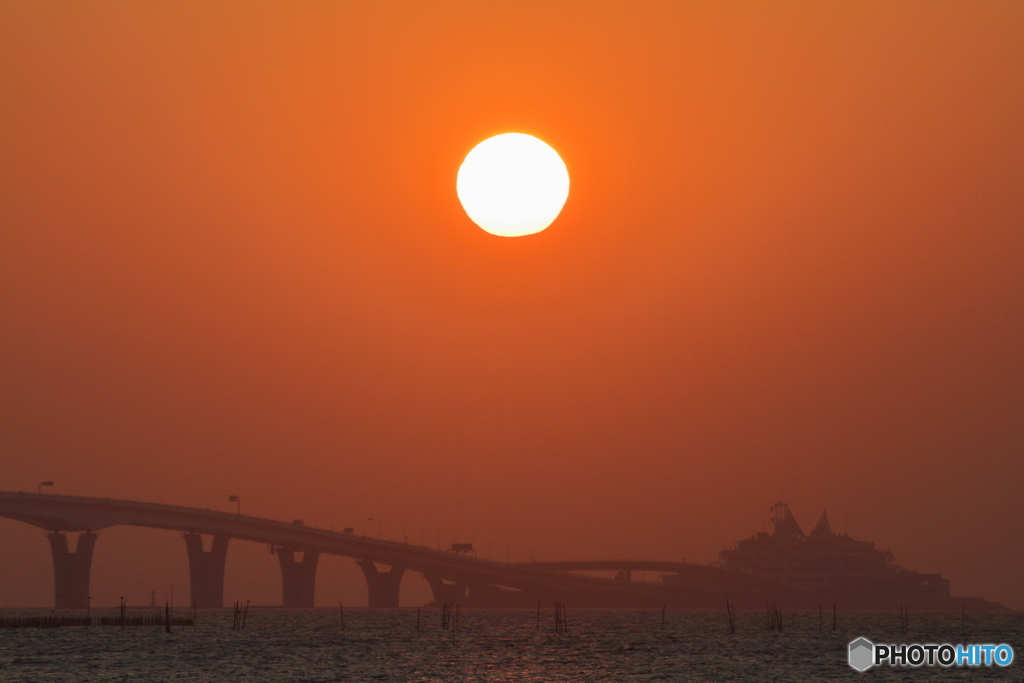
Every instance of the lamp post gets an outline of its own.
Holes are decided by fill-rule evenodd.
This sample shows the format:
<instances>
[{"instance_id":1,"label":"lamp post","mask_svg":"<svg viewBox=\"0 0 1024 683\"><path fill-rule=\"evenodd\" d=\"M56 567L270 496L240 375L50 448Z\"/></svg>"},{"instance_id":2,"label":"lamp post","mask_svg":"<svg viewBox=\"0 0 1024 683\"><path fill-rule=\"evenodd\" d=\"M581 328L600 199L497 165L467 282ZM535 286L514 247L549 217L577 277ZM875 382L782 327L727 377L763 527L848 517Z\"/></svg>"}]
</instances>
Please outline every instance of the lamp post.
<instances>
[{"instance_id":1,"label":"lamp post","mask_svg":"<svg viewBox=\"0 0 1024 683\"><path fill-rule=\"evenodd\" d=\"M46 486L50 487L54 486L54 482L52 481L44 481L39 483L38 489L38 493L41 494L41 490L43 486Z\"/></svg>"},{"instance_id":2,"label":"lamp post","mask_svg":"<svg viewBox=\"0 0 1024 683\"><path fill-rule=\"evenodd\" d=\"M230 495L228 500L231 502L235 502L237 506L236 513L240 516L240 503L241 499L240 496L234 495Z\"/></svg>"},{"instance_id":3,"label":"lamp post","mask_svg":"<svg viewBox=\"0 0 1024 683\"><path fill-rule=\"evenodd\" d=\"M364 531L363 538L367 537L367 522L375 519L373 517L369 517L364 520Z\"/></svg>"}]
</instances>

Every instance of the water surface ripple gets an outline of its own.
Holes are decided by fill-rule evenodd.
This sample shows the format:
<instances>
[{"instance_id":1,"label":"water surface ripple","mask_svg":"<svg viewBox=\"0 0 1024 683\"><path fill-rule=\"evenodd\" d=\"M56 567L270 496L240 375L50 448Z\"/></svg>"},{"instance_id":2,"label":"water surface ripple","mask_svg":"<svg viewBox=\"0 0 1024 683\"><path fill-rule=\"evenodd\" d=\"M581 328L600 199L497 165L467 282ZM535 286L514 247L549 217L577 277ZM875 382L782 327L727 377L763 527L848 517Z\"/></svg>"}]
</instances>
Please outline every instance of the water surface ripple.
<instances>
[{"instance_id":1,"label":"water surface ripple","mask_svg":"<svg viewBox=\"0 0 1024 683\"><path fill-rule=\"evenodd\" d=\"M772 681L905 680L1024 681L1024 613L967 614L965 634L961 635L961 614L910 614L909 630L902 630L897 609L889 613L839 613L836 631L832 631L832 614L826 614L820 631L818 612L783 613L783 632L769 631L764 612L739 611L736 634L730 633L724 607L720 612L667 610L663 629L661 611L567 609L568 632L556 632L554 607L542 607L539 630L536 610L460 610L458 631L442 629L440 610L422 609L418 632L416 609L383 610L345 609L343 630L338 609L291 610L272 608L251 608L245 630L232 630L231 610L199 610L196 627L176 628L169 635L160 627L81 627L0 629L0 682L196 681L201 682L264 681L573 681ZM881 643L1009 643L1017 656L1010 667L940 668L879 668L860 675L846 664L848 642L860 635ZM0 610L0 616L62 614L51 610ZM93 610L93 616L113 616L117 610Z\"/></svg>"}]
</instances>

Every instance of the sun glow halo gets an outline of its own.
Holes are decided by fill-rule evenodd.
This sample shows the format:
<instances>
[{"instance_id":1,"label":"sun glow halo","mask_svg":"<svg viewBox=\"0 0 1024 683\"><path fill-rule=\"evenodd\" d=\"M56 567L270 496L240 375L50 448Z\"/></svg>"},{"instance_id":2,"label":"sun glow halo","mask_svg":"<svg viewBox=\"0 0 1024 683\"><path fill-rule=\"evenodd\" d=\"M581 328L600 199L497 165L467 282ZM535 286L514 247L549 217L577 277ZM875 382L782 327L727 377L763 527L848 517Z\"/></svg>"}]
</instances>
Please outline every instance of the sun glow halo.
<instances>
[{"instance_id":1,"label":"sun glow halo","mask_svg":"<svg viewBox=\"0 0 1024 683\"><path fill-rule=\"evenodd\" d=\"M533 234L545 229L557 218L568 196L569 178L566 166L556 151L544 142L534 136L518 133L508 133L489 138L480 143L469 152L458 171L456 189L463 208L474 223L491 234L510 237Z\"/></svg>"}]
</instances>

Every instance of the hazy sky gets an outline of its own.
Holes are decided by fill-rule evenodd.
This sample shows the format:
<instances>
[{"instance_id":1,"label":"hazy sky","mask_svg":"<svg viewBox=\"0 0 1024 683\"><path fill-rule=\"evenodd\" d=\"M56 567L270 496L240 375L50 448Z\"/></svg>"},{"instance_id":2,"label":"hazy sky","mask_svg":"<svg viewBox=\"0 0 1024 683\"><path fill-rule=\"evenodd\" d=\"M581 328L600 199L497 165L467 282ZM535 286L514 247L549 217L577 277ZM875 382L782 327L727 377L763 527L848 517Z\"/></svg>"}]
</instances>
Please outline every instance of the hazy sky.
<instances>
[{"instance_id":1,"label":"hazy sky","mask_svg":"<svg viewBox=\"0 0 1024 683\"><path fill-rule=\"evenodd\" d=\"M770 503L787 500L806 529L826 507L835 528L891 549L902 566L951 578L953 591L1024 607L1024 43L1024 3L371 2L49 3L0 1L0 490L29 490L52 478L55 493L117 497L229 510L228 494L241 495L244 513L339 528L351 526L417 542L473 542L496 559L629 557L713 561L722 547L766 527ZM521 239L489 236L467 219L454 192L458 163L479 140L509 131L536 134L560 151L573 181L564 213L546 232ZM175 533L115 528L101 535L92 569L94 604L149 601L150 591L188 593L185 545ZM38 528L0 519L0 606L52 604L50 550ZM280 602L277 562L263 547L235 541L229 551L226 601ZM365 601L364 579L349 559L322 561L316 602ZM406 605L429 598L425 583L411 575L402 589Z\"/></svg>"}]
</instances>

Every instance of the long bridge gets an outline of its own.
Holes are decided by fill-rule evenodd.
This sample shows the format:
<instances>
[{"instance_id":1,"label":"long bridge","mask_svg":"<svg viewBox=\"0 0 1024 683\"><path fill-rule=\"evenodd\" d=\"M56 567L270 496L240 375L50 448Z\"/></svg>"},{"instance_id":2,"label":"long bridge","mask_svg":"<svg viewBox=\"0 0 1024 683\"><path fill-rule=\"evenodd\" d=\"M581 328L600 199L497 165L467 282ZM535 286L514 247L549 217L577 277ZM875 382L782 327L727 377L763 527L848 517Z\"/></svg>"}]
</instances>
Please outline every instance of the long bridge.
<instances>
[{"instance_id":1,"label":"long bridge","mask_svg":"<svg viewBox=\"0 0 1024 683\"><path fill-rule=\"evenodd\" d=\"M279 558L284 607L312 607L318 556L328 554L353 558L366 578L370 607L398 607L400 583L406 571L420 572L432 589L435 604L447 602L493 606L525 606L555 599L581 606L695 606L728 593L735 596L764 589L746 576L709 566L674 562L607 560L552 563L505 563L403 543L308 527L298 520L292 523L218 511L127 500L19 492L0 492L0 515L46 529L53 559L56 608L83 609L88 608L91 562L99 531L117 524L181 531L189 560L191 602L201 608L223 606L224 571L229 541L240 540L268 544ZM637 570L665 571L670 577L663 584L629 581L630 573ZM613 570L619 572L617 579L570 573L571 571ZM67 533L80 533L74 551L69 546ZM213 537L205 545L203 536Z\"/></svg>"}]
</instances>

